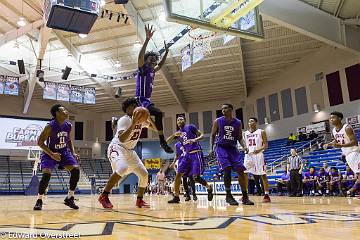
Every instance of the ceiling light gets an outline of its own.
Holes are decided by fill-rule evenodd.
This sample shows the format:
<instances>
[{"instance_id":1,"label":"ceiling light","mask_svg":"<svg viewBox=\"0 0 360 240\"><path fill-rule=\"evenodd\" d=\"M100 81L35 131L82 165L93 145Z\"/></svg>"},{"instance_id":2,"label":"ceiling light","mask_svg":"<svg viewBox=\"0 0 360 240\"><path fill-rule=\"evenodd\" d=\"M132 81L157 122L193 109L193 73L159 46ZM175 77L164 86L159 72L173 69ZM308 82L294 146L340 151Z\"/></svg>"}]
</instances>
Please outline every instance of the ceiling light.
<instances>
[{"instance_id":1,"label":"ceiling light","mask_svg":"<svg viewBox=\"0 0 360 240\"><path fill-rule=\"evenodd\" d=\"M24 17L19 17L18 23L17 21L18 26L22 27L26 25L26 22Z\"/></svg>"},{"instance_id":2,"label":"ceiling light","mask_svg":"<svg viewBox=\"0 0 360 240\"><path fill-rule=\"evenodd\" d=\"M87 37L87 34L84 34L80 33L79 35L80 39L81 37L82 39Z\"/></svg>"},{"instance_id":3,"label":"ceiling light","mask_svg":"<svg viewBox=\"0 0 360 240\"><path fill-rule=\"evenodd\" d=\"M119 68L121 67L121 64L119 60L117 60L114 65L114 67Z\"/></svg>"},{"instance_id":4,"label":"ceiling light","mask_svg":"<svg viewBox=\"0 0 360 240\"><path fill-rule=\"evenodd\" d=\"M159 18L160 21L166 21L166 14L165 13L161 13L158 18Z\"/></svg>"},{"instance_id":5,"label":"ceiling light","mask_svg":"<svg viewBox=\"0 0 360 240\"><path fill-rule=\"evenodd\" d=\"M101 8L102 7L106 4L105 0L101 0L100 3Z\"/></svg>"},{"instance_id":6,"label":"ceiling light","mask_svg":"<svg viewBox=\"0 0 360 240\"><path fill-rule=\"evenodd\" d=\"M134 44L133 47L136 49L138 49L142 47L142 45L138 39Z\"/></svg>"}]
</instances>

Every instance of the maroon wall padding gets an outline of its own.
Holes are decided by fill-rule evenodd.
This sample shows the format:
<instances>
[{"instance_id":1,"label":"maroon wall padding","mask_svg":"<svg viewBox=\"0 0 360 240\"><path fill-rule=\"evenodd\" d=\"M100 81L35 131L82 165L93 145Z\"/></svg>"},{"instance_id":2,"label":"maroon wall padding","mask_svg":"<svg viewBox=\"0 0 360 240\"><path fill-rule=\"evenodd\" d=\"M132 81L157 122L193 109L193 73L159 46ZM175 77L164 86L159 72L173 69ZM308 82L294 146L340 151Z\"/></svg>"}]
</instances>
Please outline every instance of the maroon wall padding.
<instances>
[{"instance_id":1,"label":"maroon wall padding","mask_svg":"<svg viewBox=\"0 0 360 240\"><path fill-rule=\"evenodd\" d=\"M350 101L352 101L360 99L360 64L356 64L345 69L347 80L348 89Z\"/></svg>"},{"instance_id":2,"label":"maroon wall padding","mask_svg":"<svg viewBox=\"0 0 360 240\"><path fill-rule=\"evenodd\" d=\"M341 85L339 71L326 75L327 85L329 98L330 106L333 106L338 105L343 103L343 99Z\"/></svg>"}]
</instances>

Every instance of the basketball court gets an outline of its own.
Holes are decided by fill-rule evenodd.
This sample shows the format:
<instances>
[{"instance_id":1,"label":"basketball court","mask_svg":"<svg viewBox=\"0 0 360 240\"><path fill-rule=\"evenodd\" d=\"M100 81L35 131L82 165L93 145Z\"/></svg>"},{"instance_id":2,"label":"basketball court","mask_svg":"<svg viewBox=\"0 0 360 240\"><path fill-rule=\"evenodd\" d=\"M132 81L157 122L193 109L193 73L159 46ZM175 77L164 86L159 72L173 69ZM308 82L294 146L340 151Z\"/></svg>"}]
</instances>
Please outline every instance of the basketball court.
<instances>
[{"instance_id":1,"label":"basketball court","mask_svg":"<svg viewBox=\"0 0 360 240\"><path fill-rule=\"evenodd\" d=\"M2 197L0 231L4 232L45 235L50 234L67 235L74 234L80 235L81 239L153 239L157 238L168 239L229 239L235 237L239 239L264 239L268 240L277 239L356 239L359 234L360 218L359 203L354 200L343 198L282 198L273 197L273 204L261 204L261 197L253 197L256 206L228 207L222 197L216 197L212 203L208 203L205 197L200 197L197 203L189 202L174 206L166 203L169 197L159 196L148 197L151 209L136 209L133 205L135 196L123 195L111 197L114 206L114 210L105 210L100 207L96 198L89 196L79 196L80 211L69 210L62 202L63 197L49 196L43 212L32 212L33 201L29 201L29 197Z\"/></svg>"},{"instance_id":2,"label":"basketball court","mask_svg":"<svg viewBox=\"0 0 360 240\"><path fill-rule=\"evenodd\" d=\"M356 171L350 179L345 154L338 149L323 149L333 137L329 117L334 111L343 113L342 122L353 129L354 137L360 142L360 0L53 0L0 0L0 239L139 239L144 240L169 239L202 240L209 239L287 240L360 239L360 191L345 185L356 181ZM214 120L224 117L223 104L231 109L233 116L241 120L242 133L247 131L250 118L267 134L268 147L262 150L270 188L266 190L262 181L248 195L255 204L251 206L241 204L240 176L233 172L228 183L239 206L229 206L223 168L209 148ZM207 201L207 189L199 180L190 192L198 194L198 201L184 201L182 184L179 204L167 203L173 197L176 172L169 166L179 154L165 150L162 140L181 130L177 124L178 117L182 117L186 124L191 124L203 135L199 145L198 159L206 161L206 169L200 176L213 187L214 199ZM50 121L59 125L57 113L61 107L67 110L70 130L50 134L45 139L49 146L51 137L58 141L50 151L69 150L76 162L70 172L55 167L50 174L42 169L43 155L37 141ZM282 178L290 169L284 169L293 147L304 160L301 167L292 169L302 177L312 167L317 171L327 168L327 174L319 186L309 186L303 181L298 198L287 184L293 180ZM135 107L142 105L142 115L150 114L158 131L150 131L140 124L125 141L135 141L135 147L128 149L119 142L117 119L124 117L133 125ZM113 161L120 161L117 151L132 151L132 160L141 162L148 184L141 187L141 178L126 171L110 190L106 190L117 166ZM103 207L100 198L109 195L113 209ZM111 159L108 150L115 138L118 149ZM80 208L76 211L63 204L65 197ZM151 208L138 208L135 204L144 200ZM123 108L123 102L130 98L137 102ZM271 198L271 203L263 203L262 194ZM49 110L56 104L61 104L53 115ZM238 147L242 158L247 151L245 147ZM329 171L335 167L339 181ZM293 132L299 139L289 142ZM343 140L350 141L344 129ZM141 52L144 42L148 44L145 51ZM353 145L354 151L360 151L359 146ZM165 174L159 181L157 173ZM285 193L279 190L282 182ZM146 191L144 198L139 189ZM82 161L75 160L77 153ZM226 134L232 134L228 127Z\"/></svg>"}]
</instances>

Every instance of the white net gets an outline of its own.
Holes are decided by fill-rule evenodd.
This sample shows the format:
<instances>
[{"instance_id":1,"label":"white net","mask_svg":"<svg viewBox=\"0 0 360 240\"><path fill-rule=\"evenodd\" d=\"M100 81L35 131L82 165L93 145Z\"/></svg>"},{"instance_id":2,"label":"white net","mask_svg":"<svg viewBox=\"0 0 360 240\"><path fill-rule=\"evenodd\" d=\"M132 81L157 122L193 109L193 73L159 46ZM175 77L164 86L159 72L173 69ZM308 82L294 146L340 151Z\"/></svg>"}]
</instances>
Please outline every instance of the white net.
<instances>
[{"instance_id":1,"label":"white net","mask_svg":"<svg viewBox=\"0 0 360 240\"><path fill-rule=\"evenodd\" d=\"M203 29L197 28L190 30L189 35L194 51L198 51L204 55L208 55L212 53L212 49L211 44L212 41L216 35L216 33L208 31Z\"/></svg>"}]
</instances>

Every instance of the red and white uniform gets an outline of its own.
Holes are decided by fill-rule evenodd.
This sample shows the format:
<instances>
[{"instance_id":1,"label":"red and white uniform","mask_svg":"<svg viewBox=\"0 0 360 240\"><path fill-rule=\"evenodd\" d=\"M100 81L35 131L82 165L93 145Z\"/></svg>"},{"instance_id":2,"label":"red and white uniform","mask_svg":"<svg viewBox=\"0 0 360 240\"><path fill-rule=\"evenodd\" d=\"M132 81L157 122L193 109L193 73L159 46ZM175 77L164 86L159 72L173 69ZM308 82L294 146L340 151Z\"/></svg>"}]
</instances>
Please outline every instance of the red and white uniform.
<instances>
[{"instance_id":1,"label":"red and white uniform","mask_svg":"<svg viewBox=\"0 0 360 240\"><path fill-rule=\"evenodd\" d=\"M360 151L359 146L353 146L351 147L343 147L341 148L343 156L344 155L345 155L347 163L354 173L360 173ZM350 143L350 139L346 132L346 128L349 127L351 128L351 126L347 124L344 124L340 130L338 131L334 128L333 128L332 132L335 139L337 143L341 144L345 144Z\"/></svg>"},{"instance_id":2,"label":"red and white uniform","mask_svg":"<svg viewBox=\"0 0 360 240\"><path fill-rule=\"evenodd\" d=\"M263 152L262 152L255 154L254 151L262 148L263 144L262 134L263 130L259 129L258 129L253 132L248 131L250 130L245 131L244 135L244 139L247 147L250 151L245 156L244 164L247 170L245 171L251 173L255 175L262 175L266 174L266 168L264 156Z\"/></svg>"},{"instance_id":3,"label":"red and white uniform","mask_svg":"<svg viewBox=\"0 0 360 240\"><path fill-rule=\"evenodd\" d=\"M139 178L139 187L146 187L148 179L147 178L147 170L135 151L133 150L139 140L141 133L143 127L147 127L149 123L138 124L132 131L128 140L124 142L120 142L119 136L119 132L127 130L131 126L132 122L132 118L126 114L118 120L116 133L110 144L108 148L107 154L113 170L115 172L120 176L123 176L131 173L135 173Z\"/></svg>"}]
</instances>

